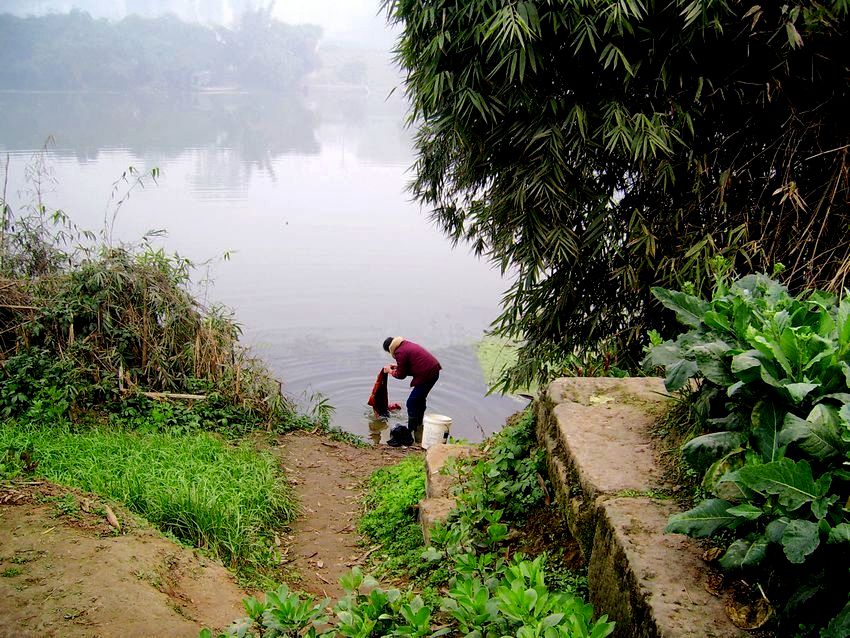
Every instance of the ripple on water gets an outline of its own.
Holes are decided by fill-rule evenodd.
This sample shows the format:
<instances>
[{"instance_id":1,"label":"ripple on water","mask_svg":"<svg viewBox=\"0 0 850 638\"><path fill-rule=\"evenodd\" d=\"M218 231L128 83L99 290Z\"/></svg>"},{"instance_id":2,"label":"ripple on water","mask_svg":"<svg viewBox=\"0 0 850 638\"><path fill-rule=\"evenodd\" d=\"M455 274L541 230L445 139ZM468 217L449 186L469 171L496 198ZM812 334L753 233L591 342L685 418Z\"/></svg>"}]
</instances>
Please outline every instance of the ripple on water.
<instances>
[{"instance_id":1,"label":"ripple on water","mask_svg":"<svg viewBox=\"0 0 850 638\"><path fill-rule=\"evenodd\" d=\"M295 343L288 346L264 349L261 355L284 380L284 390L303 407L307 407L313 394L320 393L335 409L333 424L347 431L366 437L370 432L371 411L366 405L376 374L388 359L373 348L337 349L321 345ZM428 397L427 411L448 415L453 419L451 436L478 441L500 429L508 417L525 406L525 400L498 395L486 396L487 389L473 345L465 345L433 350L443 367L440 379ZM390 401L404 404L410 389L407 380L390 379L388 390ZM402 409L393 420L403 420L407 417Z\"/></svg>"}]
</instances>

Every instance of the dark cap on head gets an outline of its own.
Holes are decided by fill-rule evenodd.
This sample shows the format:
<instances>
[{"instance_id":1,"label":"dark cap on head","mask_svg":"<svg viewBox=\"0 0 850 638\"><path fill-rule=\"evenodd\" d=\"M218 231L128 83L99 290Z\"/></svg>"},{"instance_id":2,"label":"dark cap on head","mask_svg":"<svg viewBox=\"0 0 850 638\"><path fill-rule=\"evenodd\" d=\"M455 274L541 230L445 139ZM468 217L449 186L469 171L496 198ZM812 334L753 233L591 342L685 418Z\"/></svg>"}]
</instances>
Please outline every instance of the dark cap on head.
<instances>
[{"instance_id":1,"label":"dark cap on head","mask_svg":"<svg viewBox=\"0 0 850 638\"><path fill-rule=\"evenodd\" d=\"M384 340L383 345L383 349L387 352L389 352L390 345L393 341L393 337L388 337Z\"/></svg>"}]
</instances>

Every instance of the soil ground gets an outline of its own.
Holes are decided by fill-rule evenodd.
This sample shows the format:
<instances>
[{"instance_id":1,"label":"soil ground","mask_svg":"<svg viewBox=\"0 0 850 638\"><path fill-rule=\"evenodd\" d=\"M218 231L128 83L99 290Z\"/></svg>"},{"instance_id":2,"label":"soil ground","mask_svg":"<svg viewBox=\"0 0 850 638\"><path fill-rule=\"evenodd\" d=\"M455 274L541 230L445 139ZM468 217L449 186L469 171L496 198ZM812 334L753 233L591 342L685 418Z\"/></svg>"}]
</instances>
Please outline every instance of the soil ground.
<instances>
[{"instance_id":1,"label":"soil ground","mask_svg":"<svg viewBox=\"0 0 850 638\"><path fill-rule=\"evenodd\" d=\"M166 538L112 503L121 527L120 532L107 522L103 502L96 497L41 481L20 481L0 486L0 637L22 638L52 636L97 638L161 636L194 638L202 627L221 629L244 614L240 599L251 593L240 588L232 574L220 564ZM321 596L338 597L342 592L337 579L353 566L365 563L371 548L361 546L356 526L363 486L371 471L419 450L397 450L389 447L357 448L306 433L281 436L274 448L303 506L303 515L282 533L283 572L291 587Z\"/></svg>"},{"instance_id":2,"label":"soil ground","mask_svg":"<svg viewBox=\"0 0 850 638\"><path fill-rule=\"evenodd\" d=\"M358 448L316 436L298 434L281 437L279 451L285 471L298 494L304 513L292 525L285 559L292 568L290 579L291 587L322 597L338 598L344 593L337 580L354 566L364 564L374 548L364 546L356 528L361 512L360 498L371 473L380 467L398 462L407 454L424 454L421 448L392 448L385 445L376 447Z\"/></svg>"}]
</instances>

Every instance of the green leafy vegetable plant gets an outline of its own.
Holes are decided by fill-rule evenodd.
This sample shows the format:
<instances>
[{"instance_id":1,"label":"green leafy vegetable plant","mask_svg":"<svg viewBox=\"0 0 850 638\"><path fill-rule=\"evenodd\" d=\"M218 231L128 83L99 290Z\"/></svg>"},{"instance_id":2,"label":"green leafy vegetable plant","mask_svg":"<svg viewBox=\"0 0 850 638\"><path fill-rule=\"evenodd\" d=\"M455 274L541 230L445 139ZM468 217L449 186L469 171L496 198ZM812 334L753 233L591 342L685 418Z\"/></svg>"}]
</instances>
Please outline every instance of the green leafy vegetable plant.
<instances>
[{"instance_id":1,"label":"green leafy vegetable plant","mask_svg":"<svg viewBox=\"0 0 850 638\"><path fill-rule=\"evenodd\" d=\"M683 460L702 475L702 487L709 496L692 509L670 518L667 530L702 538L730 532L734 538L719 562L726 570L753 572L785 601L779 623L797 624L814 612L816 625L839 624L850 633L846 579L850 555L850 300L815 290L793 297L785 287L765 275L753 274L729 283L719 275L712 299L706 300L686 293L655 288L653 293L688 329L674 340L663 341L658 334L652 334L646 364L666 370L665 384L670 392L691 386L710 407L706 430L682 446Z\"/></svg>"}]
</instances>

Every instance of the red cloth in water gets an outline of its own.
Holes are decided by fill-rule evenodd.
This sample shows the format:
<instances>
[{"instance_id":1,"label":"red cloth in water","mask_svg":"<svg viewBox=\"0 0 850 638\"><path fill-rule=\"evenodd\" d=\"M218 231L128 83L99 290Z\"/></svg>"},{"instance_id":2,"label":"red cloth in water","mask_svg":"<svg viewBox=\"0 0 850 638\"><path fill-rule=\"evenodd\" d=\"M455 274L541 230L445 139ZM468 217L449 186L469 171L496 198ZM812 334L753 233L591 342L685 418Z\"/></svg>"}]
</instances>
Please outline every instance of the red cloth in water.
<instances>
[{"instance_id":1,"label":"red cloth in water","mask_svg":"<svg viewBox=\"0 0 850 638\"><path fill-rule=\"evenodd\" d=\"M396 403L390 404L388 401L387 378L388 374L381 369L378 375L369 398L367 404L372 407L376 418L388 417L391 411L400 409L400 404Z\"/></svg>"}]
</instances>

